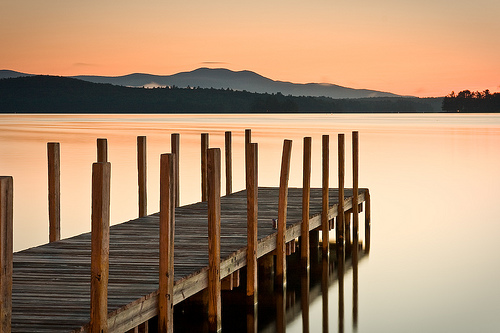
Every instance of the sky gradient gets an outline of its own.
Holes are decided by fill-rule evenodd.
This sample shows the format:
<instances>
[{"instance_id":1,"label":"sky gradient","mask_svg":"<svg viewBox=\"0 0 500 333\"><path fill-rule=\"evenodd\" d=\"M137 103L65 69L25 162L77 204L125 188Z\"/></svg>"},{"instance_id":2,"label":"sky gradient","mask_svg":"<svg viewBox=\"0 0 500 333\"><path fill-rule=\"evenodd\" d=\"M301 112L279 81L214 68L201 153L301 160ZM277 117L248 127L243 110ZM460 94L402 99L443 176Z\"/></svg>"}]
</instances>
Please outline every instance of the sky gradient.
<instances>
[{"instance_id":1,"label":"sky gradient","mask_svg":"<svg viewBox=\"0 0 500 333\"><path fill-rule=\"evenodd\" d=\"M433 0L409 1L405 0L353 1L322 0L300 1L296 0L212 1L193 0L185 1L150 0L143 2L127 0L116 1L36 0L2 0L0 4L0 68L35 74L68 75L121 75L138 72L165 75L206 67L253 71L272 79L298 83L325 82L356 88L373 89L414 96L440 96L466 89L500 91L500 0L463 1Z\"/></svg>"}]
</instances>

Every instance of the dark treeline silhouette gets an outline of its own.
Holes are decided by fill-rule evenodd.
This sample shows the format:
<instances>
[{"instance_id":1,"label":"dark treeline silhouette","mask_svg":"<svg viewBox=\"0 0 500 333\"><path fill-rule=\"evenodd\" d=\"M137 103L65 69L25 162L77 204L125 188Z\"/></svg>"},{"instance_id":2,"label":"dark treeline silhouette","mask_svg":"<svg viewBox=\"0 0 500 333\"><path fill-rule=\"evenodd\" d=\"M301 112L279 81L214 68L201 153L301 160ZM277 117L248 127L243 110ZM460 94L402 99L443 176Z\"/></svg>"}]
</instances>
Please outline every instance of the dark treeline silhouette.
<instances>
[{"instance_id":1,"label":"dark treeline silhouette","mask_svg":"<svg viewBox=\"0 0 500 333\"><path fill-rule=\"evenodd\" d=\"M442 102L440 98L421 99L417 98L389 97L353 99L335 99L324 97L300 97L280 94L253 93L228 89L166 87L168 88L135 88L99 83L93 83L71 78L52 76L32 76L0 80L0 112L53 113L202 113L293 112L438 112Z\"/></svg>"},{"instance_id":2,"label":"dark treeline silhouette","mask_svg":"<svg viewBox=\"0 0 500 333\"><path fill-rule=\"evenodd\" d=\"M444 97L442 105L442 110L450 112L474 112L483 113L500 112L500 93L495 93L491 94L489 90L472 92L469 90L462 90L456 96L454 92Z\"/></svg>"}]
</instances>

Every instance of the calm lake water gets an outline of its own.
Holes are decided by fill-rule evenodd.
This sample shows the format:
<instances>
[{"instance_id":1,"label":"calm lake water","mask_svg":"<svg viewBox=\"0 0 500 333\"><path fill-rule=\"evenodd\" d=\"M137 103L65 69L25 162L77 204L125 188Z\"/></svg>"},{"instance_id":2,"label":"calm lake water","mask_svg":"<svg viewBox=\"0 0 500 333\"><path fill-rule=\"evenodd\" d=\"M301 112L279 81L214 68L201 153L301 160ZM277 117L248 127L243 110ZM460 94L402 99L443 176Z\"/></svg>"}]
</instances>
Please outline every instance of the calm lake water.
<instances>
[{"instance_id":1,"label":"calm lake water","mask_svg":"<svg viewBox=\"0 0 500 333\"><path fill-rule=\"evenodd\" d=\"M372 232L370 256L359 261L357 325L353 325L353 270L346 270L342 288L344 292L343 310L339 308L339 283L334 281L328 289L328 297L312 296L309 308L309 331L351 332L500 332L500 198L500 116L496 115L416 115L77 115L0 115L0 174L14 176L14 243L15 251L46 243L48 236L46 142L61 142L61 232L63 238L90 231L91 164L96 158L95 148L96 138L108 138L109 160L112 164L111 215L112 224L135 218L137 214L136 135L146 135L148 142L148 213L158 211L159 154L170 151L170 133L181 133L181 204L196 202L200 197L200 132L210 132L210 147L224 147L224 130L233 131L233 190L244 189L244 128L252 128L252 141L259 143L259 186L278 186L283 138L293 140L290 186L302 187L302 140L304 136L313 136L312 186L321 188L321 134L330 134L331 187L337 187L337 133L346 133L346 187L352 185L350 149L352 129L360 132L360 187L369 187L372 201ZM300 307L290 308L287 321L287 332L301 332L303 328ZM327 300L329 314L326 328L323 324L323 300ZM260 330L273 331L272 327L258 324ZM315 278L311 269L311 283ZM364 229L359 236L364 240Z\"/></svg>"}]
</instances>

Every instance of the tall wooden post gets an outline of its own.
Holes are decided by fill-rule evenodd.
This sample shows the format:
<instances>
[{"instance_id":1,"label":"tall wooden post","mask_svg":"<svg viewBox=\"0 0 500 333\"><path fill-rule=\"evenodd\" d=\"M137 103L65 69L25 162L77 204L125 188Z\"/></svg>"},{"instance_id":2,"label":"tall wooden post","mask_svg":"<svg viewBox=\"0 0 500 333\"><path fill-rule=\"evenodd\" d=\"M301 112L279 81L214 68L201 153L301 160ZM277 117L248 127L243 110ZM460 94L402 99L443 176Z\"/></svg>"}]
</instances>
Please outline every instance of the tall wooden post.
<instances>
[{"instance_id":1,"label":"tall wooden post","mask_svg":"<svg viewBox=\"0 0 500 333\"><path fill-rule=\"evenodd\" d=\"M105 138L98 138L97 141L97 162L108 162L108 152L107 139Z\"/></svg>"},{"instance_id":2,"label":"tall wooden post","mask_svg":"<svg viewBox=\"0 0 500 333\"><path fill-rule=\"evenodd\" d=\"M160 238L159 285L159 294L158 303L159 307L158 324L158 328L159 332L173 332L173 298L174 276L174 258L175 194L175 160L177 157L173 154L162 154L160 160Z\"/></svg>"},{"instance_id":3,"label":"tall wooden post","mask_svg":"<svg viewBox=\"0 0 500 333\"><path fill-rule=\"evenodd\" d=\"M13 178L10 176L1 176L0 179L0 271L0 333L11 333L12 304L12 286L13 264Z\"/></svg>"},{"instance_id":4,"label":"tall wooden post","mask_svg":"<svg viewBox=\"0 0 500 333\"><path fill-rule=\"evenodd\" d=\"M357 258L357 256L359 237L359 221L358 208L359 210L358 201L358 195L359 189L358 183L359 161L359 147L358 132L353 130L352 135L352 155L353 164L352 162L353 174L353 188L352 211L353 216L352 219L353 224L352 229L353 251L353 258L355 253Z\"/></svg>"},{"instance_id":5,"label":"tall wooden post","mask_svg":"<svg viewBox=\"0 0 500 333\"><path fill-rule=\"evenodd\" d=\"M301 236L301 259L304 266L308 268L310 264L309 233L309 221L310 199L310 188L311 166L311 149L312 137L304 137L303 146L303 178L302 201L302 213Z\"/></svg>"},{"instance_id":6,"label":"tall wooden post","mask_svg":"<svg viewBox=\"0 0 500 333\"><path fill-rule=\"evenodd\" d=\"M371 225L371 202L369 190L365 190L365 253L369 253L370 251Z\"/></svg>"},{"instance_id":7,"label":"tall wooden post","mask_svg":"<svg viewBox=\"0 0 500 333\"><path fill-rule=\"evenodd\" d=\"M247 149L246 164L246 179L247 201L247 295L250 302L254 304L257 303L257 246L258 204L258 143L249 143Z\"/></svg>"},{"instance_id":8,"label":"tall wooden post","mask_svg":"<svg viewBox=\"0 0 500 333\"><path fill-rule=\"evenodd\" d=\"M338 249L342 249L342 253L344 250L344 201L344 185L345 163L345 145L344 134L338 134L338 177L339 195L339 199L337 219L337 241L336 239Z\"/></svg>"},{"instance_id":9,"label":"tall wooden post","mask_svg":"<svg viewBox=\"0 0 500 333\"><path fill-rule=\"evenodd\" d=\"M47 145L48 167L48 181L49 199L48 197L49 205L49 242L59 241L60 237L60 144L57 142L49 142Z\"/></svg>"},{"instance_id":10,"label":"tall wooden post","mask_svg":"<svg viewBox=\"0 0 500 333\"><path fill-rule=\"evenodd\" d=\"M109 162L99 162L93 164L92 171L92 221L91 244L91 304L90 327L90 332L106 333L108 329L107 324L108 313L107 308L108 279L109 273L109 231L110 209L110 178L111 166Z\"/></svg>"},{"instance_id":11,"label":"tall wooden post","mask_svg":"<svg viewBox=\"0 0 500 333\"><path fill-rule=\"evenodd\" d=\"M359 147L358 132L355 130L352 134L352 143L353 165L353 199L352 203L353 209L353 236L352 259L353 283L353 312L352 316L353 324L353 328L357 330L358 322L358 259L359 237L359 226L358 203L358 181L359 159Z\"/></svg>"},{"instance_id":12,"label":"tall wooden post","mask_svg":"<svg viewBox=\"0 0 500 333\"><path fill-rule=\"evenodd\" d=\"M202 201L207 201L208 194L207 183L207 153L209 145L209 134L207 133L201 133L201 175L202 183L201 187L202 197Z\"/></svg>"},{"instance_id":13,"label":"tall wooden post","mask_svg":"<svg viewBox=\"0 0 500 333\"><path fill-rule=\"evenodd\" d=\"M221 330L221 292L220 269L220 205L221 183L220 179L221 171L220 165L221 159L221 154L219 148L208 149L207 163L208 175L207 183L208 191L208 230L209 260L208 283L208 290L209 298L208 302L209 322L209 329L213 332L217 332Z\"/></svg>"},{"instance_id":14,"label":"tall wooden post","mask_svg":"<svg viewBox=\"0 0 500 333\"><path fill-rule=\"evenodd\" d=\"M230 131L226 131L225 134L225 164L226 186L226 195L231 194L232 192L232 134Z\"/></svg>"},{"instance_id":15,"label":"tall wooden post","mask_svg":"<svg viewBox=\"0 0 500 333\"><path fill-rule=\"evenodd\" d=\"M139 200L139 218L147 215L147 173L146 140L146 136L137 136L137 150L138 158L137 156L138 170L138 178Z\"/></svg>"},{"instance_id":16,"label":"tall wooden post","mask_svg":"<svg viewBox=\"0 0 500 333\"><path fill-rule=\"evenodd\" d=\"M290 140L284 140L282 158L279 193L278 212L278 229L277 234L276 257L276 283L279 285L286 285L286 240L285 242L286 230L287 200L288 196L288 185L290 165L292 141Z\"/></svg>"},{"instance_id":17,"label":"tall wooden post","mask_svg":"<svg viewBox=\"0 0 500 333\"><path fill-rule=\"evenodd\" d=\"M175 195L175 207L180 207L180 175L179 177L180 171L179 167L180 165L180 133L172 133L171 136L171 152L175 157L174 162L174 178L173 182L175 187L174 191Z\"/></svg>"},{"instance_id":18,"label":"tall wooden post","mask_svg":"<svg viewBox=\"0 0 500 333\"><path fill-rule=\"evenodd\" d=\"M245 144L244 148L245 154L245 165L247 165L246 157L247 155L247 146L250 142L251 144L251 129L245 129ZM246 173L246 170L245 171Z\"/></svg>"},{"instance_id":19,"label":"tall wooden post","mask_svg":"<svg viewBox=\"0 0 500 333\"><path fill-rule=\"evenodd\" d=\"M329 204L329 135L323 135L322 138L322 213L321 217L322 233L322 252L324 257L329 256L329 220L328 216Z\"/></svg>"}]
</instances>

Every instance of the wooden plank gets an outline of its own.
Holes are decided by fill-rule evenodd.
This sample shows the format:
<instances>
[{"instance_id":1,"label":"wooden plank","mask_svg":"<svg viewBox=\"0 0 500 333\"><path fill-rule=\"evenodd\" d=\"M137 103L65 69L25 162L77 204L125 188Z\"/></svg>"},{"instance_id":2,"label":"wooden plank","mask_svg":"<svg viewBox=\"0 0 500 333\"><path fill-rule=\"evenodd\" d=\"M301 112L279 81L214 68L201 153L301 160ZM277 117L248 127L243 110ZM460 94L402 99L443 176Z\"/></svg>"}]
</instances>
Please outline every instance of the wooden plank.
<instances>
[{"instance_id":1,"label":"wooden plank","mask_svg":"<svg viewBox=\"0 0 500 333\"><path fill-rule=\"evenodd\" d=\"M60 144L57 142L49 142L47 145L48 169L48 188L49 196L48 194L49 208L49 242L59 241L60 237Z\"/></svg>"},{"instance_id":2,"label":"wooden plank","mask_svg":"<svg viewBox=\"0 0 500 333\"><path fill-rule=\"evenodd\" d=\"M305 267L309 267L310 263L309 226L310 197L310 189L311 167L311 153L312 137L304 137L303 146L303 176L302 199L302 218L301 241L300 248L301 246L301 258L302 262Z\"/></svg>"},{"instance_id":3,"label":"wooden plank","mask_svg":"<svg viewBox=\"0 0 500 333\"><path fill-rule=\"evenodd\" d=\"M92 230L91 235L92 239L91 256L91 299L90 328L91 332L108 332L107 317L108 319L108 288L109 266L109 227L110 205L110 178L111 166L109 162L99 162L93 164L92 171Z\"/></svg>"},{"instance_id":4,"label":"wooden plank","mask_svg":"<svg viewBox=\"0 0 500 333\"><path fill-rule=\"evenodd\" d=\"M159 286L159 292L158 305L159 309L158 322L158 330L161 332L173 332L173 298L174 276L174 254L175 196L175 163L176 156L173 154L162 154L160 160L160 235Z\"/></svg>"},{"instance_id":5,"label":"wooden plank","mask_svg":"<svg viewBox=\"0 0 500 333\"><path fill-rule=\"evenodd\" d=\"M327 257L329 254L329 221L328 217L329 199L329 141L329 135L323 135L322 138L322 203L322 252L324 257Z\"/></svg>"},{"instance_id":6,"label":"wooden plank","mask_svg":"<svg viewBox=\"0 0 500 333\"><path fill-rule=\"evenodd\" d=\"M221 212L220 201L220 189L221 185L220 178L220 148L208 149L207 164L208 210L208 235L209 255L208 296L208 308L209 330L213 332L219 332L221 329L221 293L220 270L220 216Z\"/></svg>"},{"instance_id":7,"label":"wooden plank","mask_svg":"<svg viewBox=\"0 0 500 333\"><path fill-rule=\"evenodd\" d=\"M226 195L231 194L232 192L232 135L231 131L226 131L225 134L225 164L226 186Z\"/></svg>"},{"instance_id":8,"label":"wooden plank","mask_svg":"<svg viewBox=\"0 0 500 333\"><path fill-rule=\"evenodd\" d=\"M257 255L258 227L258 143L250 143L247 145L246 156L246 181L247 203L247 297L250 302L257 303L257 288L258 284L257 275Z\"/></svg>"},{"instance_id":9,"label":"wooden plank","mask_svg":"<svg viewBox=\"0 0 500 333\"><path fill-rule=\"evenodd\" d=\"M279 285L286 285L286 250L285 245L287 208L288 194L288 185L290 165L292 141L290 140L284 140L282 158L279 193L278 214L278 228L276 244L276 283Z\"/></svg>"},{"instance_id":10,"label":"wooden plank","mask_svg":"<svg viewBox=\"0 0 500 333\"><path fill-rule=\"evenodd\" d=\"M107 139L105 138L98 138L97 141L97 162L107 162L108 160L108 152Z\"/></svg>"},{"instance_id":11,"label":"wooden plank","mask_svg":"<svg viewBox=\"0 0 500 333\"><path fill-rule=\"evenodd\" d=\"M147 158L146 154L147 149L146 144L146 136L137 136L137 154L138 176L138 186L139 208L139 217L143 217L147 215Z\"/></svg>"},{"instance_id":12,"label":"wooden plank","mask_svg":"<svg viewBox=\"0 0 500 333\"><path fill-rule=\"evenodd\" d=\"M180 207L180 171L179 167L180 163L180 133L171 133L171 153L175 155L174 166L174 170L175 202L175 207Z\"/></svg>"},{"instance_id":13,"label":"wooden plank","mask_svg":"<svg viewBox=\"0 0 500 333\"><path fill-rule=\"evenodd\" d=\"M209 134L207 133L201 133L201 181L202 179L201 186L201 194L202 196L201 201L207 201L208 194L207 183L207 153L209 145Z\"/></svg>"},{"instance_id":14,"label":"wooden plank","mask_svg":"<svg viewBox=\"0 0 500 333\"><path fill-rule=\"evenodd\" d=\"M9 176L1 176L0 179L0 271L0 321L0 333L11 333L12 307L13 266L13 178Z\"/></svg>"}]
</instances>

